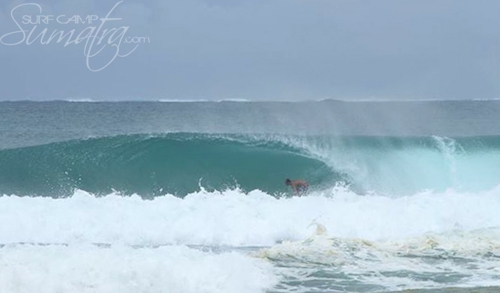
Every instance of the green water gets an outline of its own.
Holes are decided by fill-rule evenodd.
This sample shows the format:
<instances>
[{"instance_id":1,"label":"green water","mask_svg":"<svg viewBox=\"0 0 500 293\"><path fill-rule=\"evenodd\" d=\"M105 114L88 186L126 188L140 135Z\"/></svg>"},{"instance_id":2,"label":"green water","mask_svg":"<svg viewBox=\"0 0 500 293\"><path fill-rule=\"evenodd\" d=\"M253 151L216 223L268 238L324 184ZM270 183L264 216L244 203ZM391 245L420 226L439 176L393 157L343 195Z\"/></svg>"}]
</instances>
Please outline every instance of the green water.
<instances>
[{"instance_id":1,"label":"green water","mask_svg":"<svg viewBox=\"0 0 500 293\"><path fill-rule=\"evenodd\" d=\"M310 178L311 184L319 186L342 179L330 170L323 162L307 157L295 149L277 143L253 141L246 142L212 136L185 134L174 134L154 137L139 135L123 136L73 141L23 148L12 149L0 151L0 191L5 194L62 196L70 194L73 189L81 189L97 194L108 194L114 190L127 194L137 193L145 197L169 193L182 196L200 190L201 186L208 190L222 190L230 188L240 188L244 191L259 189L275 194L287 192L284 182L286 178Z\"/></svg>"}]
</instances>

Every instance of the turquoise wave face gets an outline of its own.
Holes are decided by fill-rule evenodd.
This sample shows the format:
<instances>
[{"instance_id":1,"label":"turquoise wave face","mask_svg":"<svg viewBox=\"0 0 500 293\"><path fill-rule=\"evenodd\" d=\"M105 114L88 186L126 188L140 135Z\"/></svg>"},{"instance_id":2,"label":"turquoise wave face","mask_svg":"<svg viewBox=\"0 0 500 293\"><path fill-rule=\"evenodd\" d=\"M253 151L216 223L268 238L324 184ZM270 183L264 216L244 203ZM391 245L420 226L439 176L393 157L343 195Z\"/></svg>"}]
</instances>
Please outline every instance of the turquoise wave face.
<instances>
[{"instance_id":1,"label":"turquoise wave face","mask_svg":"<svg viewBox=\"0 0 500 293\"><path fill-rule=\"evenodd\" d=\"M325 163L307 156L299 150L278 142L232 136L219 136L195 134L172 134L153 137L140 135L109 137L56 143L32 147L4 150L0 151L0 194L35 195L47 195L58 197L72 194L73 189L81 189L97 194L107 194L114 191L130 194L137 193L145 198L168 193L181 196L200 190L200 186L208 190L221 190L229 188L240 188L244 191L259 189L272 194L279 194L287 191L284 182L286 178L310 178L311 184L319 186L338 181L342 178L330 169Z\"/></svg>"},{"instance_id":2,"label":"turquoise wave face","mask_svg":"<svg viewBox=\"0 0 500 293\"><path fill-rule=\"evenodd\" d=\"M441 191L450 188L462 191L477 191L491 189L500 183L500 137L475 137L454 139L437 137L371 137L214 135L200 134L176 133L161 135L131 135L78 140L21 148L0 150L0 194L8 194L58 197L72 195L74 189L80 189L99 195L104 195L114 191L126 194L138 194L146 198L170 193L181 197L204 188L210 191L231 188L241 188L244 192L258 189L274 195L280 195L289 191L283 182L287 178L308 180L313 190L329 188L338 183L348 184L355 192L362 194L373 192L395 196L407 195L427 189Z\"/></svg>"}]
</instances>

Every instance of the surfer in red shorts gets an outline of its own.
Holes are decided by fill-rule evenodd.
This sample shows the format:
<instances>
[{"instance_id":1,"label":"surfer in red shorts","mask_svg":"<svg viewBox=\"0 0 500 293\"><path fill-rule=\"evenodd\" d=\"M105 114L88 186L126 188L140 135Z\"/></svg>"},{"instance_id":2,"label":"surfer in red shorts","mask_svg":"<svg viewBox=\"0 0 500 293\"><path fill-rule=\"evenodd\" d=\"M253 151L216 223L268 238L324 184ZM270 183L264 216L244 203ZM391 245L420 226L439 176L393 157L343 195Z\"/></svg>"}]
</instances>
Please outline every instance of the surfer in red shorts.
<instances>
[{"instance_id":1,"label":"surfer in red shorts","mask_svg":"<svg viewBox=\"0 0 500 293\"><path fill-rule=\"evenodd\" d=\"M287 186L291 186L295 193L295 194L300 195L301 195L307 191L309 186L308 182L307 182L303 180L293 180L287 179L286 178L285 183Z\"/></svg>"}]
</instances>

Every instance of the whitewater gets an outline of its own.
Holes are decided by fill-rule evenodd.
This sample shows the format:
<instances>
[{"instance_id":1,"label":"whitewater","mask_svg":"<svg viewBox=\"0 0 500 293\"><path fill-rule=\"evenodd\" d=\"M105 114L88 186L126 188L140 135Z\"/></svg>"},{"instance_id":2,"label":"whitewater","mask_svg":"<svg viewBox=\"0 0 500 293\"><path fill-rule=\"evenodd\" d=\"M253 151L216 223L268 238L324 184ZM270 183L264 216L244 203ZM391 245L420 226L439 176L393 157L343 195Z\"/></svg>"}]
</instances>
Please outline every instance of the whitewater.
<instances>
[{"instance_id":1,"label":"whitewater","mask_svg":"<svg viewBox=\"0 0 500 293\"><path fill-rule=\"evenodd\" d=\"M500 281L500 133L496 116L500 101L378 103L346 103L323 101L303 103L204 102L114 103L19 102L0 103L0 245L0 292L357 292L474 292L498 292ZM295 196L283 183L287 177L308 179L312 187L305 196Z\"/></svg>"},{"instance_id":2,"label":"whitewater","mask_svg":"<svg viewBox=\"0 0 500 293\"><path fill-rule=\"evenodd\" d=\"M68 199L37 198L5 196L0 199L0 222L10 224L1 226L2 244L0 251L1 283L6 292L28 292L37 288L38 293L65 290L84 292L149 292L160 288L161 292L285 292L297 290L297 278L304 277L298 284L303 291L322 292L322 287L355 292L363 282L363 289L436 288L443 286L486 286L498 284L499 275L500 243L499 189L479 194L462 194L450 191L441 194L429 192L393 199L377 195L359 196L341 187L325 192L312 194L306 197L276 198L257 190L244 194L237 190L211 193L205 191L188 195L183 199L170 195L144 200L137 196L128 197L112 194L99 198L83 191L77 191Z\"/></svg>"}]
</instances>

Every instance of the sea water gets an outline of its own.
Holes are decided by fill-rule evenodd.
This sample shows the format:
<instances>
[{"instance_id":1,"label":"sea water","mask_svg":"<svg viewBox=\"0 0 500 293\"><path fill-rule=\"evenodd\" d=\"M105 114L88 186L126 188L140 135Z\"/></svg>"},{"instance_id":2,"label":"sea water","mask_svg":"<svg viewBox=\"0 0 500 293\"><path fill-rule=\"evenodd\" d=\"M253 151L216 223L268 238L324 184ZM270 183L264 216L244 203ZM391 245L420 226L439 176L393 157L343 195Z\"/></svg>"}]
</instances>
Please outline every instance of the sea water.
<instances>
[{"instance_id":1,"label":"sea water","mask_svg":"<svg viewBox=\"0 0 500 293\"><path fill-rule=\"evenodd\" d=\"M55 102L0 102L0 195L0 292L384 292L418 289L422 292L469 292L473 288L482 288L483 292L499 292L500 277L500 124L496 115L500 109L499 101L361 102L317 101L292 103L286 102ZM299 197L287 190L284 181L287 177L307 179L311 186L308 193Z\"/></svg>"}]
</instances>

